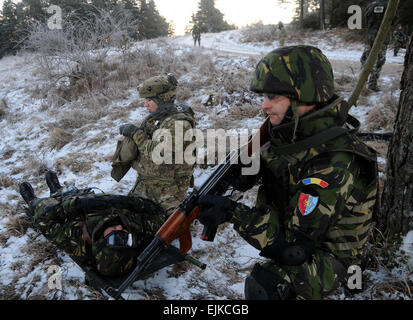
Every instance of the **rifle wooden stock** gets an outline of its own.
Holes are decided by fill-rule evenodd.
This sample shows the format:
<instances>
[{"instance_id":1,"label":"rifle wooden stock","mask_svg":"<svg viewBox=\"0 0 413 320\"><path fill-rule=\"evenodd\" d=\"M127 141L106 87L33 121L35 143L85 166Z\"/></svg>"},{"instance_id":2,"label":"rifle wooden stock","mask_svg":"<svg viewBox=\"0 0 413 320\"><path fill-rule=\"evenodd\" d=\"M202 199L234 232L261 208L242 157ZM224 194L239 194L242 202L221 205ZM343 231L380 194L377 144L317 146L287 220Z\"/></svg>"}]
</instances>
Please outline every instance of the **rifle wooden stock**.
<instances>
[{"instance_id":1,"label":"rifle wooden stock","mask_svg":"<svg viewBox=\"0 0 413 320\"><path fill-rule=\"evenodd\" d=\"M228 177L231 177L234 166L237 166L240 159L240 155L247 147L248 157L260 150L253 150L253 147L257 145L261 147L268 141L268 126L269 118L267 118L261 127L259 132L250 139L248 145L244 146L236 152L234 151L227 155L226 159L203 184L198 190L193 190L192 192L169 217L159 229L151 242L141 253L137 259L137 266L118 289L110 287L105 289L110 295L116 299L120 297L122 292L135 280L137 276L146 270L151 263L161 253L163 249L171 244L175 239L179 239L180 243L180 252L183 256L192 248L192 240L190 232L190 226L194 220L198 218L200 214L200 210L196 205L197 200L202 196L209 194L223 194L229 186ZM217 226L206 226L204 230L209 229L208 236L202 239L212 241L216 232ZM259 143L252 143L259 137ZM233 162L235 158L238 157L238 162Z\"/></svg>"},{"instance_id":2,"label":"rifle wooden stock","mask_svg":"<svg viewBox=\"0 0 413 320\"><path fill-rule=\"evenodd\" d=\"M193 221L194 220L199 217L200 213L199 208L195 207L188 215L178 208L174 211L160 228L156 234L160 238L164 241L166 245L170 245L174 240L179 238L180 244L180 252L185 255L191 248L192 244L192 240L190 232L190 226Z\"/></svg>"}]
</instances>

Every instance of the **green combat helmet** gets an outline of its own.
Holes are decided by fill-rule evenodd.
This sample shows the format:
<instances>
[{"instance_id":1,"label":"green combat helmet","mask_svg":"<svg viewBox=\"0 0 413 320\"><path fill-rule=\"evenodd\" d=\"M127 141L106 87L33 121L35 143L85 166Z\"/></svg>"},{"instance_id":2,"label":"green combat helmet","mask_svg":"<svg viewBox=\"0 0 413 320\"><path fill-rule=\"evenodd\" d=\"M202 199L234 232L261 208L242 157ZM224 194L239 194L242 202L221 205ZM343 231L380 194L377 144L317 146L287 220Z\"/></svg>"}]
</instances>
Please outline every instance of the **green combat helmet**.
<instances>
[{"instance_id":1,"label":"green combat helmet","mask_svg":"<svg viewBox=\"0 0 413 320\"><path fill-rule=\"evenodd\" d=\"M146 80L142 85L138 87L138 91L141 98L149 98L153 100L156 98L160 99L164 103L173 102L175 99L178 82L175 76L171 74L156 76Z\"/></svg>"},{"instance_id":2,"label":"green combat helmet","mask_svg":"<svg viewBox=\"0 0 413 320\"><path fill-rule=\"evenodd\" d=\"M291 99L291 107L294 114L296 124L295 128L297 128L298 122L298 117L297 106L302 105L309 105L328 102L334 96L334 78L331 64L325 55L316 47L302 45L279 48L266 55L258 64L255 70L255 74L250 87L250 90L257 93L277 95L285 96Z\"/></svg>"}]
</instances>

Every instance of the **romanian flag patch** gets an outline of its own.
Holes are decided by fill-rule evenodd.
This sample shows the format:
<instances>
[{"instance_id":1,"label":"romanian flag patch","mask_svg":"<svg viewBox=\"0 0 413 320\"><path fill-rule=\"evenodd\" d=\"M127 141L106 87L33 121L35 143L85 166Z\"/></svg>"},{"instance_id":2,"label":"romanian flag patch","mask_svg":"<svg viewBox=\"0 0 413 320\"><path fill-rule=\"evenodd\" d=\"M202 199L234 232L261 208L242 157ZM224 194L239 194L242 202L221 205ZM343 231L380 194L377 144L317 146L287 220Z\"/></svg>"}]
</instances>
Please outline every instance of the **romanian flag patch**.
<instances>
[{"instance_id":1,"label":"romanian flag patch","mask_svg":"<svg viewBox=\"0 0 413 320\"><path fill-rule=\"evenodd\" d=\"M304 217L314 211L317 206L319 198L318 196L313 196L308 194L302 193L301 193L299 197L298 204L299 210Z\"/></svg>"},{"instance_id":2,"label":"romanian flag patch","mask_svg":"<svg viewBox=\"0 0 413 320\"><path fill-rule=\"evenodd\" d=\"M302 181L304 185L317 185L323 188L323 189L330 185L329 184L323 180L318 178L306 178L308 179L303 179Z\"/></svg>"}]
</instances>

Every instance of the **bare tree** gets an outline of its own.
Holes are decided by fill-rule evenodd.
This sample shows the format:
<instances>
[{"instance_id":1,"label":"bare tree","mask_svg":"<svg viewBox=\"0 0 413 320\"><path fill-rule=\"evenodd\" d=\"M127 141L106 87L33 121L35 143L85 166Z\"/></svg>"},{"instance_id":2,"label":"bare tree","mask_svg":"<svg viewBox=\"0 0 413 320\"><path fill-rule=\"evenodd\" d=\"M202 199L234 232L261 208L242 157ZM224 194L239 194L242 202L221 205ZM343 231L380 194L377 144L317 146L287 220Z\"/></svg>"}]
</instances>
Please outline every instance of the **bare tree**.
<instances>
[{"instance_id":1,"label":"bare tree","mask_svg":"<svg viewBox=\"0 0 413 320\"><path fill-rule=\"evenodd\" d=\"M44 24L35 21L31 25L25 40L25 48L36 52L42 72L48 80L55 81L63 77L92 79L103 79L99 73L108 55L109 50L116 48L126 50L132 42L131 35L138 28L138 22L132 19L128 11L124 9L118 9L111 12L95 7L96 13L90 14L86 19L85 17L79 18L76 14L68 15L63 22L63 29L59 30L51 30Z\"/></svg>"}]
</instances>

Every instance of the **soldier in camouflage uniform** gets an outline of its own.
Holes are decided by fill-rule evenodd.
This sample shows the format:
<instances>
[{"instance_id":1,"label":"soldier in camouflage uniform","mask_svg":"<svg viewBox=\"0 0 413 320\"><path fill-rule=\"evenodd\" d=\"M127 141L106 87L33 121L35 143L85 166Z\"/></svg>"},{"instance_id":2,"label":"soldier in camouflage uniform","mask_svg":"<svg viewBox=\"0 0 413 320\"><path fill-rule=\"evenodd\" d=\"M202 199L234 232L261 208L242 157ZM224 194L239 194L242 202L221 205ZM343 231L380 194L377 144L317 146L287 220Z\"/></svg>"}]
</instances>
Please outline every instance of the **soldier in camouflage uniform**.
<instances>
[{"instance_id":1,"label":"soldier in camouflage uniform","mask_svg":"<svg viewBox=\"0 0 413 320\"><path fill-rule=\"evenodd\" d=\"M348 104L334 93L334 82L332 69L328 60L317 47L305 46L290 46L272 51L258 63L250 90L264 95L263 109L270 117L268 132L270 143L261 153L260 173L256 176L240 176L232 182L235 189L246 191L256 183L260 184L255 207L251 208L222 196L204 196L199 201L201 213L199 220L206 225L217 225L229 221L246 241L260 251L260 255L269 259L266 263L255 265L245 284L245 298L250 299L323 299L345 282L347 268L351 265L361 265L365 251L365 246L371 226L373 210L375 206L378 182L376 153L356 137L355 132L346 122L355 127L359 126L358 120L348 115Z\"/></svg>"},{"instance_id":2,"label":"soldier in camouflage uniform","mask_svg":"<svg viewBox=\"0 0 413 320\"><path fill-rule=\"evenodd\" d=\"M192 32L192 36L194 41L194 45L195 47L197 42L198 42L198 46L200 46L201 36L201 32L200 28L196 23L193 27Z\"/></svg>"},{"instance_id":3,"label":"soldier in camouflage uniform","mask_svg":"<svg viewBox=\"0 0 413 320\"><path fill-rule=\"evenodd\" d=\"M20 184L20 193L29 207L28 212L32 219L33 224L43 235L60 249L64 251L78 264L83 267L90 267L97 271L104 276L121 276L131 271L135 264L137 255L148 245L166 217L162 209L150 200L119 195L101 194L94 194L91 189L78 190L74 188L61 187L54 172L49 171L46 175L46 180L51 192L51 196L47 198L37 198L30 183L24 182Z\"/></svg>"},{"instance_id":4,"label":"soldier in camouflage uniform","mask_svg":"<svg viewBox=\"0 0 413 320\"><path fill-rule=\"evenodd\" d=\"M138 177L130 195L146 198L158 203L165 211L170 212L177 207L187 194L187 189L193 185L193 176L194 164L188 164L178 159L177 154L185 149L192 141L184 141L184 136L187 131L195 127L195 122L192 109L187 106L174 104L177 82L176 78L171 74L153 77L147 80L139 87L139 96L146 99L145 104L150 114L139 127L129 123L120 127L120 132L125 138L119 142L113 160L112 177L119 182L130 167L137 171ZM160 144L159 133L158 129L164 129L169 131L171 135L171 149L165 148L164 154L171 154L172 163L157 164L153 158L153 152ZM174 150L176 140L183 150Z\"/></svg>"},{"instance_id":5,"label":"soldier in camouflage uniform","mask_svg":"<svg viewBox=\"0 0 413 320\"><path fill-rule=\"evenodd\" d=\"M360 60L363 68L371 51L373 45L379 29L387 7L388 1L374 1L367 6L365 16L368 30L365 41L365 48ZM380 74L381 70L386 60L386 56L387 48L389 44L390 40L390 33L389 33L379 53L377 60L369 77L368 83L367 87L371 90L376 91L381 91L377 84Z\"/></svg>"},{"instance_id":6,"label":"soldier in camouflage uniform","mask_svg":"<svg viewBox=\"0 0 413 320\"><path fill-rule=\"evenodd\" d=\"M282 47L285 45L285 42L287 34L283 23L280 20L278 25L279 31L279 46Z\"/></svg>"},{"instance_id":7,"label":"soldier in camouflage uniform","mask_svg":"<svg viewBox=\"0 0 413 320\"><path fill-rule=\"evenodd\" d=\"M406 43L408 38L403 31L403 27L400 25L399 24L396 30L395 30L393 34L394 38L394 56L397 56L398 52L399 52L400 48L406 48Z\"/></svg>"}]
</instances>

